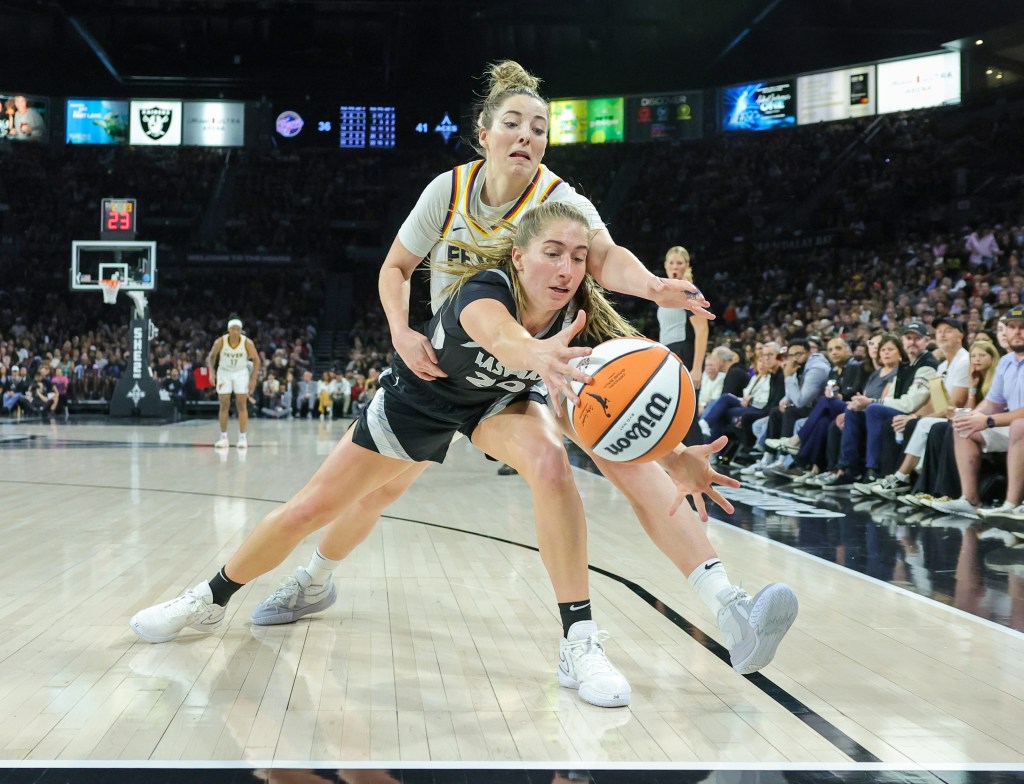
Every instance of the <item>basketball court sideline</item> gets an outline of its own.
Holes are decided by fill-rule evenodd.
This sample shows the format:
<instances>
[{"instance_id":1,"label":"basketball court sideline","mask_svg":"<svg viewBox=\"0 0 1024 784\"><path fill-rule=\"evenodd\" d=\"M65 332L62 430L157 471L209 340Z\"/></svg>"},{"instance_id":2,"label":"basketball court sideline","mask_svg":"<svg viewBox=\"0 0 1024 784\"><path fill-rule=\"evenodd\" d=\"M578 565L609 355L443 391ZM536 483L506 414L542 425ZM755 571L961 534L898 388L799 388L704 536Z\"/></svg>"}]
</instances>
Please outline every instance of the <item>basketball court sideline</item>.
<instances>
[{"instance_id":1,"label":"basketball court sideline","mask_svg":"<svg viewBox=\"0 0 1024 784\"><path fill-rule=\"evenodd\" d=\"M740 677L727 665L716 625L683 578L647 539L625 501L600 477L579 470L576 477L588 511L592 593L597 621L612 634L606 649L634 687L631 707L607 711L583 703L554 679L559 628L551 588L537 553L529 491L520 478L495 476L495 467L464 441L454 447L448 464L432 468L337 572L339 602L324 614L284 627L251 627L247 615L310 552L312 538L276 570L242 589L229 606L226 626L209 637L187 632L175 643L141 644L126 625L132 613L211 576L263 514L298 490L338 439L346 423L254 421L249 453L209 448L205 425L28 424L0 425L0 480L6 507L0 583L7 633L0 643L0 758L13 762L189 764L205 761L299 765L348 760L443 767L447 764L646 766L746 765L761 769L812 765L823 769L981 767L1009 772L1024 767L1024 635L828 562L734 525L712 521L707 531L733 578L751 591L780 578L794 586L802 611L773 664L755 676ZM25 586L43 583L30 613L25 610Z\"/></svg>"}]
</instances>

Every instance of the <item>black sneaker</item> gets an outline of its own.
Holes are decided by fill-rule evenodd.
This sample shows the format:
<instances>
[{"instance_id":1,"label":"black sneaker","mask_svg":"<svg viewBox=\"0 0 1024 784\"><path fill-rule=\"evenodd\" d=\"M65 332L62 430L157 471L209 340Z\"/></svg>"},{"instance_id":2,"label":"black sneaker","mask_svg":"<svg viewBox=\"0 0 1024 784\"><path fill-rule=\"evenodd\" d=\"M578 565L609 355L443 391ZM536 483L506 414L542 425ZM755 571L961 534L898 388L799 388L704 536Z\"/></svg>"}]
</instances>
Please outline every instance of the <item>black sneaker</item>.
<instances>
[{"instance_id":1,"label":"black sneaker","mask_svg":"<svg viewBox=\"0 0 1024 784\"><path fill-rule=\"evenodd\" d=\"M876 495L889 500L897 500L900 496L908 494L911 490L910 482L901 480L893 474L880 480L873 485L872 492Z\"/></svg>"}]
</instances>

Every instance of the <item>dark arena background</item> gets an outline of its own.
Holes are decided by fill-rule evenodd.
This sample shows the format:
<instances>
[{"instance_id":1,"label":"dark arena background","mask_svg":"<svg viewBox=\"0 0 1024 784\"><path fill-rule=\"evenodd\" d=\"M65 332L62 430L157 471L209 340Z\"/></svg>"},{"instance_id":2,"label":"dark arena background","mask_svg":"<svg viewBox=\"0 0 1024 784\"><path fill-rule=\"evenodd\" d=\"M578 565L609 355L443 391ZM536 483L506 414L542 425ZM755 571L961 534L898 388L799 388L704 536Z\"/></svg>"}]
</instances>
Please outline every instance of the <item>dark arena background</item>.
<instances>
[{"instance_id":1,"label":"dark arena background","mask_svg":"<svg viewBox=\"0 0 1024 784\"><path fill-rule=\"evenodd\" d=\"M501 3L481 0L0 0L0 279L0 784L259 781L287 784L910 782L925 784L1024 782L1024 412L1024 37L1024 5L1018 0L658 0ZM686 439L690 449L722 432L730 439L713 466L741 483L723 490L736 512L710 504L706 534L734 581L753 594L765 583L788 582L801 611L770 665L748 676L733 671L724 632L679 569L644 534L633 508L580 449L566 445L587 516L590 586L610 657L633 684L630 707L596 708L557 684L553 641L559 617L538 548L530 490L523 478L461 441L406 494L335 574L338 604L289 626L250 626L248 613L311 552L317 536L237 594L219 631L149 646L131 633L129 617L215 573L261 518L301 488L372 399L395 351L377 289L379 269L401 225L432 178L477 158L474 107L488 63L512 58L540 77L549 112L544 164L594 204L615 241L661 277L669 248L686 247L695 283L711 303L706 365L694 369L705 417ZM237 449L237 407L223 449L207 358L236 317L261 359L248 402L249 448ZM656 304L613 293L614 304L646 337L661 339ZM986 452L956 434L957 419L981 404L977 432L1006 434ZM412 278L411 324L430 318L425 270ZM888 338L895 365L884 365L870 344ZM921 357L949 363L920 377Z\"/></svg>"}]
</instances>

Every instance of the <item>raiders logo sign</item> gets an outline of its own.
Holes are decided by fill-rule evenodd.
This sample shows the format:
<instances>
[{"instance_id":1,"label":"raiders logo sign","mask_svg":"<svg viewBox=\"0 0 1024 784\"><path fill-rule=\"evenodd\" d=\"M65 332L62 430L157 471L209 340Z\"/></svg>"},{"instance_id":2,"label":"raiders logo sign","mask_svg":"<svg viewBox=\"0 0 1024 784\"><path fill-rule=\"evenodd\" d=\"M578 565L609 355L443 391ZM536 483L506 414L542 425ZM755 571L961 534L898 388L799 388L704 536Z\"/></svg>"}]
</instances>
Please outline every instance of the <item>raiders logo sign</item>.
<instances>
[{"instance_id":1,"label":"raiders logo sign","mask_svg":"<svg viewBox=\"0 0 1024 784\"><path fill-rule=\"evenodd\" d=\"M173 118L173 109L165 107L145 107L140 109L139 119L145 134L155 140L162 139L167 133L171 126Z\"/></svg>"}]
</instances>

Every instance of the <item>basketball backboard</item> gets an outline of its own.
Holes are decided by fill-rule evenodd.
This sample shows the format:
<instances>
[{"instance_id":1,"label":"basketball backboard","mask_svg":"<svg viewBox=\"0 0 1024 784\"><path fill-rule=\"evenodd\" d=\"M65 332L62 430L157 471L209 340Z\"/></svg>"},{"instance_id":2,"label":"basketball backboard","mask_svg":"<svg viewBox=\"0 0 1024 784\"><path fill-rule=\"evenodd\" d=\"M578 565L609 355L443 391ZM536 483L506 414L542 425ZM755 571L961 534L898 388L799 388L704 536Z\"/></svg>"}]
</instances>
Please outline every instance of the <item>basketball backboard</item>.
<instances>
[{"instance_id":1,"label":"basketball backboard","mask_svg":"<svg viewBox=\"0 0 1024 784\"><path fill-rule=\"evenodd\" d=\"M157 286L157 262L156 243L152 241L77 241L72 241L72 254L70 270L70 288L77 291L100 290L102 280L119 280L121 291L154 291Z\"/></svg>"}]
</instances>

